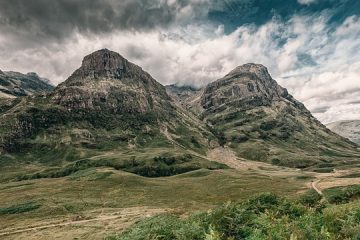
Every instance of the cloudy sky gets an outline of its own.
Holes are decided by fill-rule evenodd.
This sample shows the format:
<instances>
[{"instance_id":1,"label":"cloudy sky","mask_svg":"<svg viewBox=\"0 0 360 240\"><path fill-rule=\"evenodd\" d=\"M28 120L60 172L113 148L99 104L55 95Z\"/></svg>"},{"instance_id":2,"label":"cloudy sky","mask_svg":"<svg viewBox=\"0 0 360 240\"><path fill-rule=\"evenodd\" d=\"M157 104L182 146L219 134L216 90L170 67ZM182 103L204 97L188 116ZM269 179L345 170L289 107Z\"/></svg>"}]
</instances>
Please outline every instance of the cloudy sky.
<instances>
[{"instance_id":1,"label":"cloudy sky","mask_svg":"<svg viewBox=\"0 0 360 240\"><path fill-rule=\"evenodd\" d=\"M50 79L55 85L65 80L81 63L83 56L102 48L107 48L118 52L126 58L142 67L163 84L175 83L200 87L221 77L237 66L250 62L260 63L267 66L274 79L289 90L297 99L301 101L324 123L340 120L360 119L360 0L354 0L31 0L0 0L0 69L24 72L36 72L41 76Z\"/></svg>"}]
</instances>

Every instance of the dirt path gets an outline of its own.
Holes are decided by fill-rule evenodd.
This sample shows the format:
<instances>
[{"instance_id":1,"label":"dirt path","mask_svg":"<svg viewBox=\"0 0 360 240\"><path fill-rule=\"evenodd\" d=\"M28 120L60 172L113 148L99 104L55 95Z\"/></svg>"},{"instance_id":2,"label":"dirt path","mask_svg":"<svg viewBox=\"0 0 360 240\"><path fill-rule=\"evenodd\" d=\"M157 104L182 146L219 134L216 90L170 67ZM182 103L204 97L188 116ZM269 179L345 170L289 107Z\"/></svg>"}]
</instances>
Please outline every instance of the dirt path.
<instances>
[{"instance_id":1,"label":"dirt path","mask_svg":"<svg viewBox=\"0 0 360 240\"><path fill-rule=\"evenodd\" d=\"M321 181L319 180L311 182L311 187L321 196L323 196L323 194L321 190L317 187L317 184Z\"/></svg>"},{"instance_id":2,"label":"dirt path","mask_svg":"<svg viewBox=\"0 0 360 240\"><path fill-rule=\"evenodd\" d=\"M51 228L63 227L71 225L82 225L93 222L101 222L114 220L121 219L124 224L129 225L135 221L139 219L156 215L170 211L167 209L154 209L143 207L135 207L133 208L127 208L117 212L110 213L106 215L100 215L94 218L81 220L66 220L62 222L59 222L47 224L32 226L20 227L22 228L5 229L0 232L0 237L19 234L27 232L39 231Z\"/></svg>"}]
</instances>

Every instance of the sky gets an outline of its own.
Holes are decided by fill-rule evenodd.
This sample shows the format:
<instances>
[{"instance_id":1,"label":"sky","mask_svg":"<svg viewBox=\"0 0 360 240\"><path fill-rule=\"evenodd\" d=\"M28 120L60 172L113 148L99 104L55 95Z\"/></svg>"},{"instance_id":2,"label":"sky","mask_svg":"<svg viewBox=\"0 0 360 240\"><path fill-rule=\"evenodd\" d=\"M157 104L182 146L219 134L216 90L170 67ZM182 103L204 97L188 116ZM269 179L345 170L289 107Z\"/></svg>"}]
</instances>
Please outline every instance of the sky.
<instances>
[{"instance_id":1,"label":"sky","mask_svg":"<svg viewBox=\"0 0 360 240\"><path fill-rule=\"evenodd\" d=\"M162 84L174 84L201 87L225 75L237 66L251 62L265 65L274 79L305 105L323 123L344 120L360 119L360 0L354 0L30 0L0 0L0 69L4 71L36 72L42 77L48 78L55 85L66 80L69 75L81 65L82 58L93 51L104 48L118 52L127 59L143 68Z\"/></svg>"}]
</instances>

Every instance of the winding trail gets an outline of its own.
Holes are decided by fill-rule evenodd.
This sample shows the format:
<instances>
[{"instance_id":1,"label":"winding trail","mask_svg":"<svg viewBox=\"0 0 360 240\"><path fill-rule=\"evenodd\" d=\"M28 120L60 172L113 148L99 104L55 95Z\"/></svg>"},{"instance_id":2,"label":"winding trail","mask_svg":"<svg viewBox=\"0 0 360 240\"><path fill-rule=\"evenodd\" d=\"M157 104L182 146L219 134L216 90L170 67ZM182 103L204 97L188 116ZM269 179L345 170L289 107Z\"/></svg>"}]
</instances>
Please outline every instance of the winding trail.
<instances>
[{"instance_id":1,"label":"winding trail","mask_svg":"<svg viewBox=\"0 0 360 240\"><path fill-rule=\"evenodd\" d=\"M311 182L311 187L321 196L323 196L323 194L321 190L317 187L317 184L321 181L319 180Z\"/></svg>"}]
</instances>

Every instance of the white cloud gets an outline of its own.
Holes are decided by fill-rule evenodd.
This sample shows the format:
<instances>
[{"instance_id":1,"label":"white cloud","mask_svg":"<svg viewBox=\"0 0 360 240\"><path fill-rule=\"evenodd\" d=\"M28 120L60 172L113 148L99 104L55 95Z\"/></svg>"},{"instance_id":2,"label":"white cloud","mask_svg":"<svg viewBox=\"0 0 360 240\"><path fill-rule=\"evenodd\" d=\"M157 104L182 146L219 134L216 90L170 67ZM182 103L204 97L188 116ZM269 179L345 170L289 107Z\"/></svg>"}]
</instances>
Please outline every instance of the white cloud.
<instances>
[{"instance_id":1,"label":"white cloud","mask_svg":"<svg viewBox=\"0 0 360 240\"><path fill-rule=\"evenodd\" d=\"M309 5L317 1L318 0L298 0L298 3L304 5Z\"/></svg>"},{"instance_id":2,"label":"white cloud","mask_svg":"<svg viewBox=\"0 0 360 240\"><path fill-rule=\"evenodd\" d=\"M159 81L164 84L178 83L201 86L223 76L237 66L249 62L260 63L268 67L271 74L298 99L304 102L307 107L315 112L321 107L326 110L314 114L322 121L326 123L336 120L355 119L360 119L360 104L349 104L360 100L360 51L360 19L356 17L351 17L333 31L327 25L328 16L322 15L316 17L302 16L295 16L289 21L285 23L275 19L260 27L250 25L241 27L232 33L225 35L223 26L201 25L189 25L185 27L171 29L165 32L158 30L144 33L118 31L107 34L93 36L76 33L64 43L36 48L31 48L9 51L4 47L0 48L1 59L0 64L3 70L15 70L23 72L35 71L57 83L65 80L74 70L80 66L83 56L101 48L108 48L118 52L131 61L141 66ZM0 36L1 46L6 46L6 37ZM191 10L185 10L182 14L190 14Z\"/></svg>"}]
</instances>

